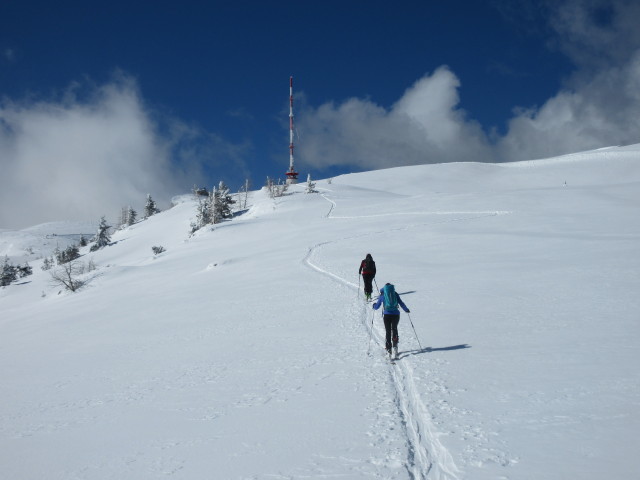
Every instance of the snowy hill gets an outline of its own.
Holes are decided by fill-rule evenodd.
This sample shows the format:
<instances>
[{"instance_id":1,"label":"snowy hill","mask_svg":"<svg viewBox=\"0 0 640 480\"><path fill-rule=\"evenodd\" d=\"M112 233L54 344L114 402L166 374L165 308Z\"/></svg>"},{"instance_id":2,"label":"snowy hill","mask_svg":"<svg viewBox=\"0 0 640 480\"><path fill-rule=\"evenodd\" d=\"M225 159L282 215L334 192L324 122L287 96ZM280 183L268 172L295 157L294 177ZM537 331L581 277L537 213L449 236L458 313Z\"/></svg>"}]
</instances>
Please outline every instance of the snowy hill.
<instances>
[{"instance_id":1,"label":"snowy hill","mask_svg":"<svg viewBox=\"0 0 640 480\"><path fill-rule=\"evenodd\" d=\"M83 236L88 241L94 236L97 230L97 223L79 222L52 222L17 231L9 230L0 230L0 258L8 257L13 264L21 264L25 262L30 262L52 255L56 248L63 250L72 245L78 244Z\"/></svg>"},{"instance_id":2,"label":"snowy hill","mask_svg":"<svg viewBox=\"0 0 640 480\"><path fill-rule=\"evenodd\" d=\"M189 224L195 217L195 200L188 196L176 200L174 207L113 235L112 245L80 259L97 265L89 284L77 293L63 292L33 259L33 275L0 291L0 384L0 462L3 478L18 479L258 479L287 478L500 479L635 478L635 436L640 426L640 299L640 146L631 146L515 164L447 164L406 167L347 175L316 183L321 194L305 194L301 184L276 201L254 191L248 213L189 237ZM357 266L368 252L378 264L377 286L393 282L412 313L400 315L400 361L391 366L383 354L384 330L380 314L363 301ZM2 251L19 256L32 236L0 231ZM165 252L154 256L152 246L164 246Z\"/></svg>"}]
</instances>

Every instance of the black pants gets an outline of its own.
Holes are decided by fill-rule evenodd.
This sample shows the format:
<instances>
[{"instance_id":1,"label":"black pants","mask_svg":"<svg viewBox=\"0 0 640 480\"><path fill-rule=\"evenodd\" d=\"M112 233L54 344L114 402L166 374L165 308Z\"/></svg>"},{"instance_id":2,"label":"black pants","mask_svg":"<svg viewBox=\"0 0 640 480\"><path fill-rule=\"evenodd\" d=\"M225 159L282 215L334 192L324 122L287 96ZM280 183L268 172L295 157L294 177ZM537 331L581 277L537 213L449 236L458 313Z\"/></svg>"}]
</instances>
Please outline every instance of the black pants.
<instances>
[{"instance_id":1,"label":"black pants","mask_svg":"<svg viewBox=\"0 0 640 480\"><path fill-rule=\"evenodd\" d=\"M398 331L397 329L400 318L400 314L384 314L383 316L385 327L386 333L386 337L385 348L389 351L392 345L393 340L393 346L397 348L398 342Z\"/></svg>"},{"instance_id":2,"label":"black pants","mask_svg":"<svg viewBox=\"0 0 640 480\"><path fill-rule=\"evenodd\" d=\"M364 293L367 294L371 294L372 292L372 282L374 278L374 275L370 274L362 274L362 276L364 284Z\"/></svg>"}]
</instances>

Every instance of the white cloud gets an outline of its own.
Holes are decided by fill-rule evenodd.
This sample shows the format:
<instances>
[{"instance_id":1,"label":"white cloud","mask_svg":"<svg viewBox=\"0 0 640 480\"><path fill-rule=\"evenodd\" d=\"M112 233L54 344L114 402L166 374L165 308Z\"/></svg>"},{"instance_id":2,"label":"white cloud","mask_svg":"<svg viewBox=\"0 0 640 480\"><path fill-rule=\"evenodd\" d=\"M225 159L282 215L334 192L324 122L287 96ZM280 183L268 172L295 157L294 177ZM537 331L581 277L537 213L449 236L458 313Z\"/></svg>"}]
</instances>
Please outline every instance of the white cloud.
<instances>
[{"instance_id":1,"label":"white cloud","mask_svg":"<svg viewBox=\"0 0 640 480\"><path fill-rule=\"evenodd\" d=\"M547 2L549 22L555 33L554 44L574 62L577 68L561 90L540 107L517 112L510 122L507 135L497 141L497 158L508 160L537 158L618 144L640 143L640 31L636 24L640 14L640 3L628 0L569 0L565 2Z\"/></svg>"},{"instance_id":2,"label":"white cloud","mask_svg":"<svg viewBox=\"0 0 640 480\"><path fill-rule=\"evenodd\" d=\"M640 14L640 3L636 0L568 0L561 2L547 0L549 24L556 33L555 40L560 50L575 62L581 70L591 71L594 67L601 69L626 63L640 46L640 31L637 24Z\"/></svg>"},{"instance_id":3,"label":"white cloud","mask_svg":"<svg viewBox=\"0 0 640 480\"><path fill-rule=\"evenodd\" d=\"M200 175L203 160L210 161L223 151L227 160L239 162L241 147L234 147L216 137L174 120L164 121L163 125L157 124L143 103L133 80L121 75L108 85L89 88L89 93L81 92L82 86L75 85L64 93L62 100L41 102L4 102L0 107L0 228L20 228L54 220L97 220L103 215L115 220L122 206L130 205L141 210L148 192L164 207L172 195L186 191Z\"/></svg>"},{"instance_id":4,"label":"white cloud","mask_svg":"<svg viewBox=\"0 0 640 480\"><path fill-rule=\"evenodd\" d=\"M538 109L522 112L510 121L507 135L498 142L499 157L508 160L516 160L538 158L613 145L636 143L640 143L640 51L630 61L622 67L608 69L600 72L590 79L582 79L572 88L564 89Z\"/></svg>"},{"instance_id":5,"label":"white cloud","mask_svg":"<svg viewBox=\"0 0 640 480\"><path fill-rule=\"evenodd\" d=\"M478 123L467 119L464 111L458 108L459 99L458 95L459 79L446 67L441 67L431 75L427 75L418 81L388 110L368 100L352 98L338 105L329 102L316 109L305 107L297 126L302 133L300 153L306 163L318 168L336 165L351 165L363 168L381 168L391 166L456 161L489 160L490 153L486 139Z\"/></svg>"},{"instance_id":6,"label":"white cloud","mask_svg":"<svg viewBox=\"0 0 640 480\"><path fill-rule=\"evenodd\" d=\"M334 165L351 165L363 169L426 163L457 161L510 161L539 158L613 145L640 143L640 31L635 23L640 16L640 3L632 0L569 0L565 2L542 1L546 8L538 11L539 2L523 1L517 5L529 6L518 15L525 15L529 21L537 20L537 12L544 11L553 36L553 44L567 55L576 64L576 70L559 92L540 106L515 109L505 135L488 134L459 107L461 85L454 72L446 67L441 67L420 79L390 108L386 109L368 100L352 98L340 104L330 103L302 112L297 123L303 135L299 150L305 161L318 168Z\"/></svg>"}]
</instances>

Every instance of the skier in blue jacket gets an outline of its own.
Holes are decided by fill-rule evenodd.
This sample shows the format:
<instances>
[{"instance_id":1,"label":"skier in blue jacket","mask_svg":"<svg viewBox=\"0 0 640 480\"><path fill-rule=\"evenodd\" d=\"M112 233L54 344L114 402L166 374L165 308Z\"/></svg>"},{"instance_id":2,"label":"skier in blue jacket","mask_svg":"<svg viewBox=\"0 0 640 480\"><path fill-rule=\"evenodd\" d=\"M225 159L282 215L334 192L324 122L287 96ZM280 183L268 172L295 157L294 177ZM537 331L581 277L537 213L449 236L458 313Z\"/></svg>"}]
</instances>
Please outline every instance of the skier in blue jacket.
<instances>
[{"instance_id":1,"label":"skier in blue jacket","mask_svg":"<svg viewBox=\"0 0 640 480\"><path fill-rule=\"evenodd\" d=\"M380 294L377 300L372 307L376 311L383 303L383 317L386 333L386 338L385 347L388 353L391 354L393 345L393 356L398 357L398 332L397 328L400 317L399 305L406 313L410 313L409 308L404 303L395 289L394 284L386 283L384 287L380 290Z\"/></svg>"}]
</instances>

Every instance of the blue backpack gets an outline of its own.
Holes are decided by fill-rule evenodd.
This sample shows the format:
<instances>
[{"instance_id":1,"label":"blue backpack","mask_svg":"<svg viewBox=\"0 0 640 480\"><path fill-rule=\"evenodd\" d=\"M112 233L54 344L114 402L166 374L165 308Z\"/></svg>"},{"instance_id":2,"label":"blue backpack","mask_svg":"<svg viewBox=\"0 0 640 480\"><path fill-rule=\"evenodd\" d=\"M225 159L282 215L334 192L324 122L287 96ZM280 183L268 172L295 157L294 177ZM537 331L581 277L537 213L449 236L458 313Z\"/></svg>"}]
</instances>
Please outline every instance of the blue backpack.
<instances>
[{"instance_id":1,"label":"blue backpack","mask_svg":"<svg viewBox=\"0 0 640 480\"><path fill-rule=\"evenodd\" d=\"M398 296L395 290L394 285L390 284L386 284L383 289L384 293L384 306L385 310L397 310L398 306Z\"/></svg>"}]
</instances>

